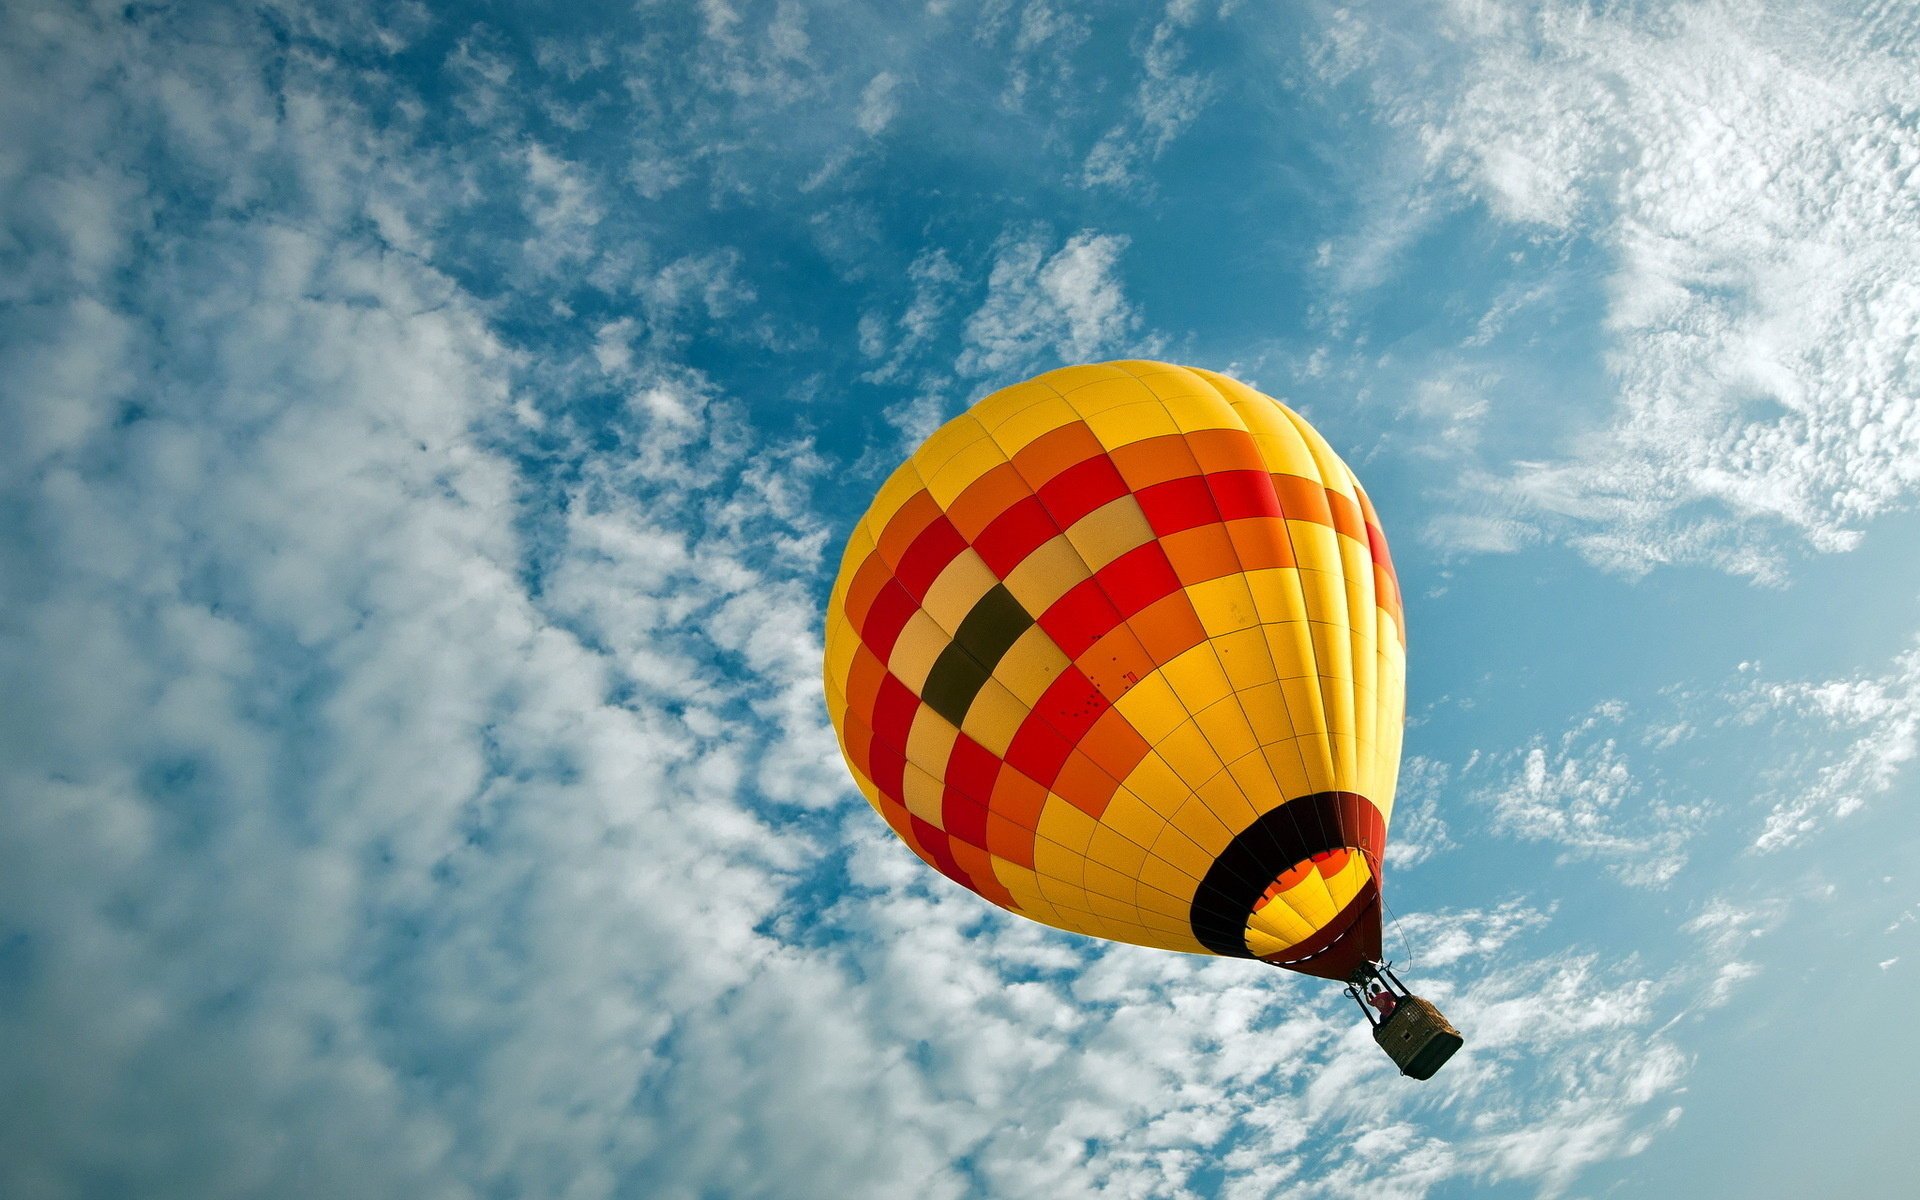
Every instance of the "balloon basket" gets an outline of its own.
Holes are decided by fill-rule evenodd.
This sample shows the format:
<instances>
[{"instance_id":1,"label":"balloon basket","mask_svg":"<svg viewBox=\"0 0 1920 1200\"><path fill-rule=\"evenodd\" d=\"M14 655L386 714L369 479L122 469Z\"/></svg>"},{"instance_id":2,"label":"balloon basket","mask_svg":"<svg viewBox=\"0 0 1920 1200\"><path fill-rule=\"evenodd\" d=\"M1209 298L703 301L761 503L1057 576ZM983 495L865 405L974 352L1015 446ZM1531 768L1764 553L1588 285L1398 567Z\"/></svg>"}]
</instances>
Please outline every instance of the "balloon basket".
<instances>
[{"instance_id":1,"label":"balloon basket","mask_svg":"<svg viewBox=\"0 0 1920 1200\"><path fill-rule=\"evenodd\" d=\"M1462 1036L1432 1003L1419 997L1408 995L1401 999L1390 1014L1373 1029L1373 1037L1400 1068L1402 1074L1421 1081L1431 1078L1463 1044Z\"/></svg>"}]
</instances>

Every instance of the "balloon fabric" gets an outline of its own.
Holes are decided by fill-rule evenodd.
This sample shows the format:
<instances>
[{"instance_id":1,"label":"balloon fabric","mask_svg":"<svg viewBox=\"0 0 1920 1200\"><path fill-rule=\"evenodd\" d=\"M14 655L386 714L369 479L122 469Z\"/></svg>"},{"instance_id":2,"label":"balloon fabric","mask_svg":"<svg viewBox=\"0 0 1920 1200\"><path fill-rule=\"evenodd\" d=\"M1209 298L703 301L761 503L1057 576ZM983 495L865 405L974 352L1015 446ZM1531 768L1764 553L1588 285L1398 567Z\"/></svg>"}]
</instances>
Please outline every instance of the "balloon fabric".
<instances>
[{"instance_id":1,"label":"balloon fabric","mask_svg":"<svg viewBox=\"0 0 1920 1200\"><path fill-rule=\"evenodd\" d=\"M1218 373L1143 360L1061 368L992 394L935 432L885 483L850 538L826 615L825 684L832 718L853 777L879 814L917 855L948 878L1018 915L1081 934L1183 952L1247 957L1343 981L1380 955L1382 860L1398 770L1404 713L1405 634L1400 591L1377 514L1353 473L1306 421L1281 403Z\"/></svg>"}]
</instances>

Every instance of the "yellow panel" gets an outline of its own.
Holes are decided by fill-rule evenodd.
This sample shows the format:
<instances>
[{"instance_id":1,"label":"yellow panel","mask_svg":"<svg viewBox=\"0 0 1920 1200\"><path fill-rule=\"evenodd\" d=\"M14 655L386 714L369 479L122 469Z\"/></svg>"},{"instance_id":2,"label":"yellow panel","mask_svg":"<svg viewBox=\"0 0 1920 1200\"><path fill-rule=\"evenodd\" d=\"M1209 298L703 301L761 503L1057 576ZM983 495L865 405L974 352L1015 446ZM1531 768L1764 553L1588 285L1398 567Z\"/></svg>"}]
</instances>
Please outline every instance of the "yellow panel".
<instances>
[{"instance_id":1,"label":"yellow panel","mask_svg":"<svg viewBox=\"0 0 1920 1200\"><path fill-rule=\"evenodd\" d=\"M1126 788L1141 798L1149 808L1165 817L1171 815L1191 792L1191 788L1157 750L1143 758L1124 782Z\"/></svg>"},{"instance_id":2,"label":"yellow panel","mask_svg":"<svg viewBox=\"0 0 1920 1200\"><path fill-rule=\"evenodd\" d=\"M987 431L969 411L961 414L944 424L931 434L915 453L912 459L922 479L930 481L953 457L969 446L989 438Z\"/></svg>"},{"instance_id":3,"label":"yellow panel","mask_svg":"<svg viewBox=\"0 0 1920 1200\"><path fill-rule=\"evenodd\" d=\"M1071 663L1039 625L1032 625L1018 638L995 666L992 677L1000 682L1029 709L1036 705L1043 693Z\"/></svg>"},{"instance_id":4,"label":"yellow panel","mask_svg":"<svg viewBox=\"0 0 1920 1200\"><path fill-rule=\"evenodd\" d=\"M1036 831L1041 838L1050 839L1083 857L1089 845L1097 821L1071 803L1051 793L1043 805Z\"/></svg>"},{"instance_id":5,"label":"yellow panel","mask_svg":"<svg viewBox=\"0 0 1920 1200\"><path fill-rule=\"evenodd\" d=\"M1208 744L1223 763L1230 763L1256 750L1258 743L1237 695L1231 695L1199 712L1195 719Z\"/></svg>"},{"instance_id":6,"label":"yellow panel","mask_svg":"<svg viewBox=\"0 0 1920 1200\"><path fill-rule=\"evenodd\" d=\"M944 787L941 781L910 760L905 765L902 787L902 798L907 809L914 815L936 827L944 828L942 820Z\"/></svg>"},{"instance_id":7,"label":"yellow panel","mask_svg":"<svg viewBox=\"0 0 1920 1200\"><path fill-rule=\"evenodd\" d=\"M1262 747L1262 757L1280 789L1282 800L1287 801L1330 789L1326 782L1309 771L1301 752L1302 739L1294 738ZM1329 769L1322 773L1330 778L1331 773Z\"/></svg>"},{"instance_id":8,"label":"yellow panel","mask_svg":"<svg viewBox=\"0 0 1920 1200\"><path fill-rule=\"evenodd\" d=\"M1154 857L1162 859L1195 881L1203 880L1218 855L1208 852L1180 829L1170 825L1153 846ZM1217 825L1217 821L1196 800L1191 802L1199 812L1205 814L1207 822ZM1143 879L1152 867L1155 859L1151 858L1143 866ZM1164 886L1156 881L1153 886Z\"/></svg>"},{"instance_id":9,"label":"yellow panel","mask_svg":"<svg viewBox=\"0 0 1920 1200\"><path fill-rule=\"evenodd\" d=\"M1355 738L1363 750L1358 764L1370 787L1375 774L1375 767L1371 759L1378 742L1378 720L1379 700L1371 688L1355 683L1353 691L1353 701L1356 723ZM1365 794L1372 794L1365 788L1359 788Z\"/></svg>"},{"instance_id":10,"label":"yellow panel","mask_svg":"<svg viewBox=\"0 0 1920 1200\"><path fill-rule=\"evenodd\" d=\"M910 458L898 467L879 490L863 521L867 537L876 543L880 535L900 509L924 488L924 481Z\"/></svg>"},{"instance_id":11,"label":"yellow panel","mask_svg":"<svg viewBox=\"0 0 1920 1200\"><path fill-rule=\"evenodd\" d=\"M1326 732L1326 720L1318 676L1282 680L1281 685L1289 715L1298 736L1316 735Z\"/></svg>"},{"instance_id":12,"label":"yellow panel","mask_svg":"<svg viewBox=\"0 0 1920 1200\"><path fill-rule=\"evenodd\" d=\"M1221 428L1240 428L1242 423L1225 406L1219 391L1203 372L1173 364L1143 361L1131 364L1127 368L1155 395L1172 407L1191 397L1205 397L1223 406L1218 408L1208 407L1222 418Z\"/></svg>"},{"instance_id":13,"label":"yellow panel","mask_svg":"<svg viewBox=\"0 0 1920 1200\"><path fill-rule=\"evenodd\" d=\"M990 860L996 878L1021 904L1024 911L1038 907L1042 907L1050 912L1052 907L1040 894L1036 872L994 855Z\"/></svg>"},{"instance_id":14,"label":"yellow panel","mask_svg":"<svg viewBox=\"0 0 1920 1200\"><path fill-rule=\"evenodd\" d=\"M1126 911L1111 914L1138 921L1139 914L1134 909L1134 897L1137 890L1134 875L1126 874L1096 862L1083 858L1084 885L1091 895L1125 901Z\"/></svg>"},{"instance_id":15,"label":"yellow panel","mask_svg":"<svg viewBox=\"0 0 1920 1200\"><path fill-rule=\"evenodd\" d=\"M1154 401L1153 394L1137 380L1128 375L1115 378L1104 379L1070 389L1062 389L1069 403L1083 419L1125 407Z\"/></svg>"},{"instance_id":16,"label":"yellow panel","mask_svg":"<svg viewBox=\"0 0 1920 1200\"><path fill-rule=\"evenodd\" d=\"M1075 930L1092 934L1098 926L1088 918L1092 916L1087 895L1083 888L1048 875L1043 872L1037 875L1041 894L1051 901Z\"/></svg>"},{"instance_id":17,"label":"yellow panel","mask_svg":"<svg viewBox=\"0 0 1920 1200\"><path fill-rule=\"evenodd\" d=\"M1351 734L1335 733L1329 735L1333 747L1338 776L1336 790L1358 791L1358 758L1359 748L1356 740Z\"/></svg>"},{"instance_id":18,"label":"yellow panel","mask_svg":"<svg viewBox=\"0 0 1920 1200\"><path fill-rule=\"evenodd\" d=\"M1339 789L1333 756L1333 747L1327 733L1303 735L1294 739L1292 743L1307 775L1308 794ZM1284 747L1271 748L1277 770Z\"/></svg>"},{"instance_id":19,"label":"yellow panel","mask_svg":"<svg viewBox=\"0 0 1920 1200\"><path fill-rule=\"evenodd\" d=\"M1117 932L1120 936L1106 935L1115 940L1126 940L1142 936L1145 932L1133 918L1138 917L1138 911L1130 898L1132 890L1129 885L1129 899L1114 897L1098 889L1090 881L1086 889L1090 905L1096 915L1103 917L1121 927Z\"/></svg>"},{"instance_id":20,"label":"yellow panel","mask_svg":"<svg viewBox=\"0 0 1920 1200\"><path fill-rule=\"evenodd\" d=\"M1081 388L1111 380L1131 378L1126 371L1111 363L1077 364L1055 369L1037 377L1037 382L1042 382L1063 395Z\"/></svg>"},{"instance_id":21,"label":"yellow panel","mask_svg":"<svg viewBox=\"0 0 1920 1200\"><path fill-rule=\"evenodd\" d=\"M1156 744L1154 756L1159 757L1171 766L1187 789L1197 787L1222 769L1224 764L1198 726L1190 720Z\"/></svg>"},{"instance_id":22,"label":"yellow panel","mask_svg":"<svg viewBox=\"0 0 1920 1200\"><path fill-rule=\"evenodd\" d=\"M1083 517L1067 530L1066 536L1090 571L1097 571L1122 555L1143 545L1155 537L1135 498L1129 494L1120 496Z\"/></svg>"},{"instance_id":23,"label":"yellow panel","mask_svg":"<svg viewBox=\"0 0 1920 1200\"><path fill-rule=\"evenodd\" d=\"M922 690L928 675L939 656L951 642L951 636L939 627L927 613L921 610L915 612L908 620L894 644L887 665L888 669L917 696Z\"/></svg>"},{"instance_id":24,"label":"yellow panel","mask_svg":"<svg viewBox=\"0 0 1920 1200\"><path fill-rule=\"evenodd\" d=\"M1229 764L1227 774L1209 783L1209 787L1220 784L1222 780L1230 780L1255 815L1261 814L1300 794L1287 791L1269 765L1265 754L1258 748Z\"/></svg>"},{"instance_id":25,"label":"yellow panel","mask_svg":"<svg viewBox=\"0 0 1920 1200\"><path fill-rule=\"evenodd\" d=\"M1193 389L1168 400L1169 407L1183 432L1194 432L1211 429L1237 429L1245 426L1230 404L1203 380L1195 376Z\"/></svg>"},{"instance_id":26,"label":"yellow panel","mask_svg":"<svg viewBox=\"0 0 1920 1200\"><path fill-rule=\"evenodd\" d=\"M1156 744L1190 718L1162 672L1156 672L1141 680L1118 700L1115 706L1146 742L1151 745Z\"/></svg>"},{"instance_id":27,"label":"yellow panel","mask_svg":"<svg viewBox=\"0 0 1920 1200\"><path fill-rule=\"evenodd\" d=\"M1234 690L1243 695L1261 685L1273 683L1277 678L1272 656L1267 643L1265 631L1259 626L1217 636L1212 640L1217 656Z\"/></svg>"},{"instance_id":28,"label":"yellow panel","mask_svg":"<svg viewBox=\"0 0 1920 1200\"><path fill-rule=\"evenodd\" d=\"M1277 899L1266 904L1253 914L1249 922L1249 931L1259 931L1279 943L1263 953L1272 953L1287 946L1296 944L1313 935L1317 930L1287 904Z\"/></svg>"},{"instance_id":29,"label":"yellow panel","mask_svg":"<svg viewBox=\"0 0 1920 1200\"><path fill-rule=\"evenodd\" d=\"M1283 406L1269 399L1243 397L1218 379L1214 381L1229 398L1235 414L1253 435L1256 443L1271 472L1300 475L1310 478L1318 478L1318 465L1287 416Z\"/></svg>"},{"instance_id":30,"label":"yellow panel","mask_svg":"<svg viewBox=\"0 0 1920 1200\"><path fill-rule=\"evenodd\" d=\"M1078 416L1065 400L1057 397L1039 402L1024 410L1013 415L993 430L993 436L1003 452L1010 458L1039 437L1060 426L1077 422Z\"/></svg>"},{"instance_id":31,"label":"yellow panel","mask_svg":"<svg viewBox=\"0 0 1920 1200\"><path fill-rule=\"evenodd\" d=\"M1249 828L1260 814L1249 800L1235 776L1229 771L1217 775L1199 790L1199 798L1227 829L1235 834ZM1260 791L1266 791L1272 787L1270 780ZM1256 750L1253 757L1259 758Z\"/></svg>"},{"instance_id":32,"label":"yellow panel","mask_svg":"<svg viewBox=\"0 0 1920 1200\"><path fill-rule=\"evenodd\" d=\"M1363 855L1351 853L1344 867L1326 882L1336 905L1342 908L1356 898L1364 885L1371 877L1371 872Z\"/></svg>"},{"instance_id":33,"label":"yellow panel","mask_svg":"<svg viewBox=\"0 0 1920 1200\"><path fill-rule=\"evenodd\" d=\"M825 678L835 688L843 691L860 644L844 621L829 623L829 630L823 663ZM843 705L833 707L836 714Z\"/></svg>"},{"instance_id":34,"label":"yellow panel","mask_svg":"<svg viewBox=\"0 0 1920 1200\"><path fill-rule=\"evenodd\" d=\"M1116 792L1099 821L1108 838L1117 837L1140 847L1151 847L1166 826L1165 816L1147 805L1141 797L1129 788L1122 788ZM1098 852L1099 847L1110 844L1097 835L1090 843L1090 852ZM1116 865L1121 861L1122 850L1115 849L1109 861Z\"/></svg>"},{"instance_id":35,"label":"yellow panel","mask_svg":"<svg viewBox=\"0 0 1920 1200\"><path fill-rule=\"evenodd\" d=\"M938 713L924 705L915 713L904 750L907 760L937 778L944 776L958 733L954 726Z\"/></svg>"},{"instance_id":36,"label":"yellow panel","mask_svg":"<svg viewBox=\"0 0 1920 1200\"><path fill-rule=\"evenodd\" d=\"M977 694L967 713L962 728L970 737L996 756L1003 757L1029 710L1001 684L989 677Z\"/></svg>"},{"instance_id":37,"label":"yellow panel","mask_svg":"<svg viewBox=\"0 0 1920 1200\"><path fill-rule=\"evenodd\" d=\"M1316 645L1316 658L1320 665L1320 684L1330 731L1352 736L1356 728L1351 676L1352 662L1349 634L1345 626L1324 624L1316 622L1311 625Z\"/></svg>"},{"instance_id":38,"label":"yellow panel","mask_svg":"<svg viewBox=\"0 0 1920 1200\"><path fill-rule=\"evenodd\" d=\"M1086 417L1087 423L1104 447L1111 451L1133 443L1178 432L1178 426L1160 401L1149 401L1109 409Z\"/></svg>"},{"instance_id":39,"label":"yellow panel","mask_svg":"<svg viewBox=\"0 0 1920 1200\"><path fill-rule=\"evenodd\" d=\"M1044 879L1051 878L1074 884L1080 885L1086 860L1083 855L1046 838L1036 838L1034 846L1035 871Z\"/></svg>"},{"instance_id":40,"label":"yellow panel","mask_svg":"<svg viewBox=\"0 0 1920 1200\"><path fill-rule=\"evenodd\" d=\"M1037 617L1068 591L1090 575L1077 550L1064 535L1057 535L1036 549L1011 572L1004 581L1008 590L1027 612Z\"/></svg>"},{"instance_id":41,"label":"yellow panel","mask_svg":"<svg viewBox=\"0 0 1920 1200\"><path fill-rule=\"evenodd\" d=\"M1315 461L1320 478L1329 490L1338 491L1351 500L1355 498L1351 472L1316 430L1295 412L1282 410L1292 422Z\"/></svg>"},{"instance_id":42,"label":"yellow panel","mask_svg":"<svg viewBox=\"0 0 1920 1200\"><path fill-rule=\"evenodd\" d=\"M1129 816L1132 827L1139 828L1145 823L1140 820L1140 812L1153 819L1152 836L1143 836L1138 840L1131 838L1111 821L1111 807L1104 813L1090 839L1087 855L1090 862L1096 862L1110 869L1130 874L1136 873L1140 864L1147 857L1147 848L1162 822L1136 800L1137 811Z\"/></svg>"},{"instance_id":43,"label":"yellow panel","mask_svg":"<svg viewBox=\"0 0 1920 1200\"><path fill-rule=\"evenodd\" d=\"M1173 929L1191 939L1191 899L1196 883L1160 858L1149 858L1143 862L1140 872L1146 872L1148 863L1154 864L1155 878L1170 877L1182 880L1183 895L1173 894L1149 883L1143 878L1137 881L1136 900L1143 922L1156 929Z\"/></svg>"},{"instance_id":44,"label":"yellow panel","mask_svg":"<svg viewBox=\"0 0 1920 1200\"><path fill-rule=\"evenodd\" d=\"M1171 823L1174 828L1198 845L1211 859L1217 859L1227 848L1238 831L1229 828L1199 796L1192 796L1176 813Z\"/></svg>"},{"instance_id":45,"label":"yellow panel","mask_svg":"<svg viewBox=\"0 0 1920 1200\"><path fill-rule=\"evenodd\" d=\"M1209 637L1213 637L1259 624L1260 616L1253 596L1244 577L1238 574L1231 574L1214 579L1187 585L1185 591Z\"/></svg>"},{"instance_id":46,"label":"yellow panel","mask_svg":"<svg viewBox=\"0 0 1920 1200\"><path fill-rule=\"evenodd\" d=\"M1395 652L1400 652L1401 630L1392 614L1381 608L1377 611L1378 637L1381 653Z\"/></svg>"},{"instance_id":47,"label":"yellow panel","mask_svg":"<svg viewBox=\"0 0 1920 1200\"><path fill-rule=\"evenodd\" d=\"M931 586L923 603L924 610L939 627L950 634L957 629L976 604L998 581L984 562L972 549L965 549L944 568Z\"/></svg>"},{"instance_id":48,"label":"yellow panel","mask_svg":"<svg viewBox=\"0 0 1920 1200\"><path fill-rule=\"evenodd\" d=\"M1284 901L1305 919L1316 931L1323 928L1337 916L1337 911L1326 888L1317 871L1310 871L1302 883L1284 894Z\"/></svg>"},{"instance_id":49,"label":"yellow panel","mask_svg":"<svg viewBox=\"0 0 1920 1200\"><path fill-rule=\"evenodd\" d=\"M982 430L979 439L961 448L939 469L926 474L929 492L945 511L966 489L988 471L1007 462L1007 457L996 442Z\"/></svg>"},{"instance_id":50,"label":"yellow panel","mask_svg":"<svg viewBox=\"0 0 1920 1200\"><path fill-rule=\"evenodd\" d=\"M1308 615L1297 568L1268 568L1245 573L1244 577L1262 622L1269 623L1306 620Z\"/></svg>"},{"instance_id":51,"label":"yellow panel","mask_svg":"<svg viewBox=\"0 0 1920 1200\"><path fill-rule=\"evenodd\" d=\"M1141 902L1143 906L1152 905L1157 912L1168 906L1152 897L1154 893L1186 898L1190 913L1191 899L1213 861L1188 839L1169 827L1161 837L1175 839L1167 842L1156 841L1156 851L1143 862L1139 872ZM1174 852L1170 855L1166 852L1170 847Z\"/></svg>"},{"instance_id":52,"label":"yellow panel","mask_svg":"<svg viewBox=\"0 0 1920 1200\"><path fill-rule=\"evenodd\" d=\"M1336 551L1333 557L1321 560L1330 568L1325 570L1303 566L1297 572L1305 599L1310 619L1347 624L1346 595ZM1326 528L1299 522L1289 522L1290 526L1307 529L1322 529ZM1332 548L1334 535L1327 531L1327 547Z\"/></svg>"},{"instance_id":53,"label":"yellow panel","mask_svg":"<svg viewBox=\"0 0 1920 1200\"><path fill-rule=\"evenodd\" d=\"M1285 695L1281 683L1274 681L1240 689L1238 694L1242 708L1258 742L1264 745L1295 736L1298 732L1287 710Z\"/></svg>"},{"instance_id":54,"label":"yellow panel","mask_svg":"<svg viewBox=\"0 0 1920 1200\"><path fill-rule=\"evenodd\" d=\"M1013 415L1038 403L1058 398L1052 389L1032 381L1026 381L997 391L980 400L971 410L976 419L988 430L996 429Z\"/></svg>"},{"instance_id":55,"label":"yellow panel","mask_svg":"<svg viewBox=\"0 0 1920 1200\"><path fill-rule=\"evenodd\" d=\"M1181 704L1189 711L1196 711L1218 701L1231 693L1231 685L1211 646L1203 641L1163 666L1156 674L1166 679Z\"/></svg>"}]
</instances>

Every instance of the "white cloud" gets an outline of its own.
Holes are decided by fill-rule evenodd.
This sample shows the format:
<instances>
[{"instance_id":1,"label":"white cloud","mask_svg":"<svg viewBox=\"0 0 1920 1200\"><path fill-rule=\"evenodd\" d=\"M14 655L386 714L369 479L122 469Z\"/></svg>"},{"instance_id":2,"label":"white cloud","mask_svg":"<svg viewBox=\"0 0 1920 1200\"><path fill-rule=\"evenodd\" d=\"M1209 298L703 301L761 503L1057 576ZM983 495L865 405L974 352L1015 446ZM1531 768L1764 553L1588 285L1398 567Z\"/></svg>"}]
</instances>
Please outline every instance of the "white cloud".
<instances>
[{"instance_id":1,"label":"white cloud","mask_svg":"<svg viewBox=\"0 0 1920 1200\"><path fill-rule=\"evenodd\" d=\"M1392 837L1387 849L1387 863L1396 868L1409 868L1454 847L1447 824L1440 813L1441 798L1448 789L1452 774L1448 765L1419 755L1410 755L1403 761L1392 816Z\"/></svg>"},{"instance_id":2,"label":"white cloud","mask_svg":"<svg viewBox=\"0 0 1920 1200\"><path fill-rule=\"evenodd\" d=\"M896 94L901 82L898 76L890 72L883 71L873 77L862 91L856 121L861 130L871 136L876 136L885 130L898 113L899 102Z\"/></svg>"},{"instance_id":3,"label":"white cloud","mask_svg":"<svg viewBox=\"0 0 1920 1200\"><path fill-rule=\"evenodd\" d=\"M1779 577L1784 531L1819 552L1849 549L1873 517L1912 504L1920 481L1920 212L1911 201L1920 166L1920 133L1896 116L1920 103L1910 9L1870 20L1843 6L1821 12L1756 0L1651 10L1465 3L1418 13L1423 32L1408 34L1409 6L1387 5L1371 19L1393 37L1350 37L1351 51L1328 61L1331 75L1371 69L1382 113L1414 135L1428 170L1524 233L1589 241L1607 256L1607 362L1616 398L1611 417L1560 453L1483 480L1511 516L1563 538L1601 566L1637 574L1664 563L1702 562L1761 578Z\"/></svg>"},{"instance_id":4,"label":"white cloud","mask_svg":"<svg viewBox=\"0 0 1920 1200\"><path fill-rule=\"evenodd\" d=\"M1665 886L1687 864L1685 846L1699 823L1700 812L1649 796L1636 778L1616 736L1627 711L1618 701L1600 705L1551 744L1540 739L1500 760L1509 772L1506 779L1479 792L1477 800L1491 807L1496 832L1526 840L1548 842L1561 848L1561 862L1594 858L1604 862L1619 880L1633 886Z\"/></svg>"},{"instance_id":5,"label":"white cloud","mask_svg":"<svg viewBox=\"0 0 1920 1200\"><path fill-rule=\"evenodd\" d=\"M962 375L990 375L1025 369L1049 354L1070 363L1113 349L1139 324L1116 274L1119 257L1129 243L1127 237L1083 231L1049 254L1051 240L1039 232L1008 234L998 245L985 300L965 323L966 348L955 366Z\"/></svg>"},{"instance_id":6,"label":"white cloud","mask_svg":"<svg viewBox=\"0 0 1920 1200\"><path fill-rule=\"evenodd\" d=\"M1764 852L1793 846L1827 821L1844 818L1859 810L1870 798L1888 792L1920 748L1920 650L1911 650L1898 657L1884 675L1813 682L1770 684L1757 682L1738 699L1743 722L1789 723L1804 730L1810 723L1846 738L1839 749L1816 758L1808 768L1789 777L1788 795L1777 795L1754 845Z\"/></svg>"},{"instance_id":7,"label":"white cloud","mask_svg":"<svg viewBox=\"0 0 1920 1200\"><path fill-rule=\"evenodd\" d=\"M1206 76L1182 70L1187 56L1183 36L1199 17L1198 0L1170 0L1161 19L1155 24L1139 54L1141 75L1135 89L1128 119L1110 128L1088 153L1080 171L1083 184L1121 186L1137 184L1140 164L1158 158L1181 132L1196 119L1210 98L1212 87Z\"/></svg>"}]
</instances>

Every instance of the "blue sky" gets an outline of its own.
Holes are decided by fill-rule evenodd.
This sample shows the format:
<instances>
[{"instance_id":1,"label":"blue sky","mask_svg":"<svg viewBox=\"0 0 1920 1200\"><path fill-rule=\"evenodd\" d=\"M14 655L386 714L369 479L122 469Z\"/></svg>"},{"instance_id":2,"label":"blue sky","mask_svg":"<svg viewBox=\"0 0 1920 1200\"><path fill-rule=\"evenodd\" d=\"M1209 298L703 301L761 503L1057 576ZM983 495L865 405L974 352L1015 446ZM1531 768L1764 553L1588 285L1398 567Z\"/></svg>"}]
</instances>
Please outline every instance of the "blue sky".
<instances>
[{"instance_id":1,"label":"blue sky","mask_svg":"<svg viewBox=\"0 0 1920 1200\"><path fill-rule=\"evenodd\" d=\"M702 3L608 6L6 5L0 19L0 660L0 1191L10 1196L802 1197L1898 1195L1917 1040L1876 1022L1920 966L1920 834L1912 819L1920 714L1920 17L1903 4L1326 4ZM882 475L927 431L991 389L1069 361L1154 356L1230 372L1306 411L1371 488L1409 595L1410 731L1390 869L1391 947L1469 1040L1431 1084L1400 1081L1339 992L1313 979L1076 940L1006 916L924 870L861 802L836 754L818 690L820 611L842 540Z\"/></svg>"}]
</instances>

